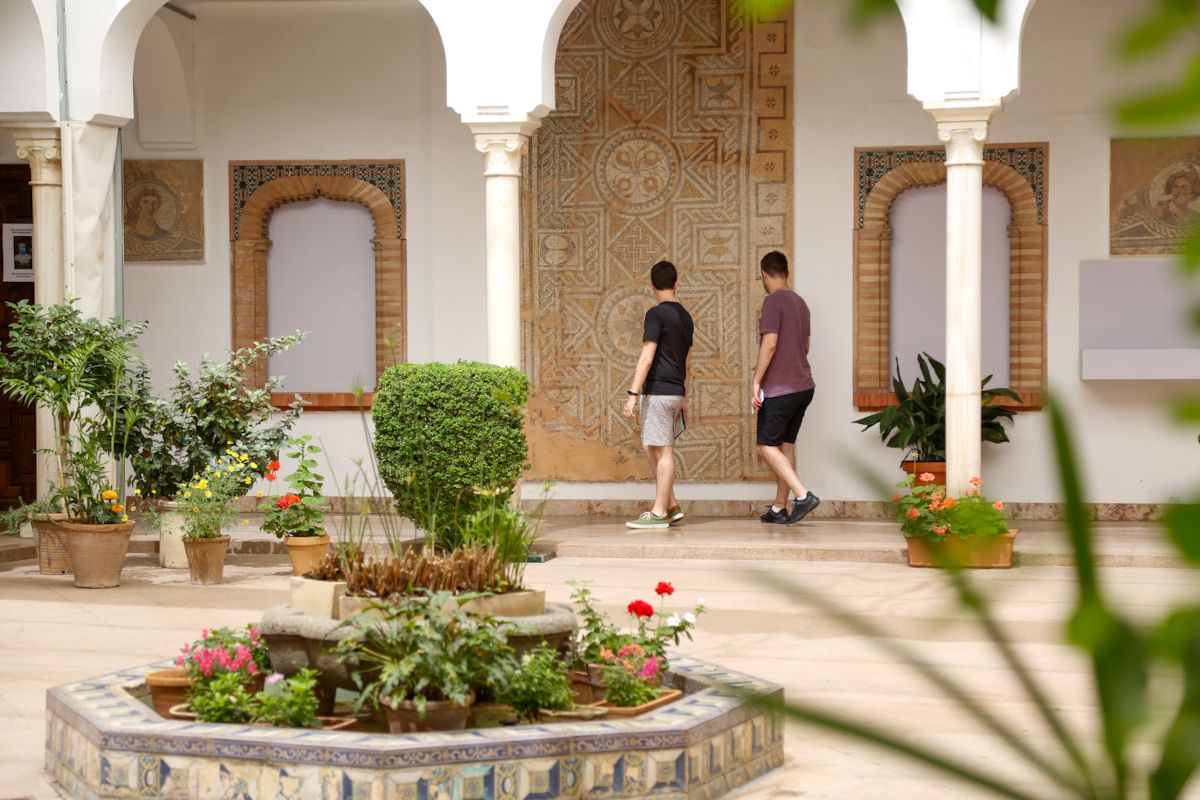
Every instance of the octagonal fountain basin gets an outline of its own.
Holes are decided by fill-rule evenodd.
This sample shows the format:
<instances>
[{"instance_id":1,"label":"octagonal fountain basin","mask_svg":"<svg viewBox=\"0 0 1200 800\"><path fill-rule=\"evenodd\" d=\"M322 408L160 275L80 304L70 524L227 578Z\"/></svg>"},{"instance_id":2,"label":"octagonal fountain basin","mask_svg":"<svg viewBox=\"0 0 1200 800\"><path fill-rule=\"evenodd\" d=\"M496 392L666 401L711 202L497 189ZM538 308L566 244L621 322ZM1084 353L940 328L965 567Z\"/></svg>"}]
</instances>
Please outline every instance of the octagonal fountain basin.
<instances>
[{"instance_id":1,"label":"octagonal fountain basin","mask_svg":"<svg viewBox=\"0 0 1200 800\"><path fill-rule=\"evenodd\" d=\"M722 684L735 686L754 696L782 698L781 687L701 661L674 656L664 682L685 692L680 700L639 717L401 735L211 724L162 719L146 703L145 673L170 666L171 662L151 664L53 688L47 694L46 769L62 796L75 800L111 798L230 800L431 800L438 798L540 800L563 798L717 798L780 765L783 759L783 726L780 717L719 689Z\"/></svg>"}]
</instances>

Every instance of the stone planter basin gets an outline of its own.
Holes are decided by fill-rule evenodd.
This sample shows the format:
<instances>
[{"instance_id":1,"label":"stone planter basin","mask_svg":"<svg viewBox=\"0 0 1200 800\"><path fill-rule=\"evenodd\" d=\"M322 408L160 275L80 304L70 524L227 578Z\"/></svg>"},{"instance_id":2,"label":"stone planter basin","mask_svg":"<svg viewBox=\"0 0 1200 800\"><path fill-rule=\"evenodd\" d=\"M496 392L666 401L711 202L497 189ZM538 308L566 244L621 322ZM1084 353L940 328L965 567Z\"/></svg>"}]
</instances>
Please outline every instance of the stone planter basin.
<instances>
[{"instance_id":1,"label":"stone planter basin","mask_svg":"<svg viewBox=\"0 0 1200 800\"><path fill-rule=\"evenodd\" d=\"M309 615L287 604L270 608L264 615L258 627L266 643L273 668L288 677L309 666L321 672L319 688L321 703L319 714L331 713L337 689L357 690L349 665L339 663L333 651L339 641L350 634L351 629L344 621ZM578 624L570 605L547 602L543 614L525 617L499 618L522 631L510 633L509 640L519 654L534 648L543 640L555 650L566 646Z\"/></svg>"}]
</instances>

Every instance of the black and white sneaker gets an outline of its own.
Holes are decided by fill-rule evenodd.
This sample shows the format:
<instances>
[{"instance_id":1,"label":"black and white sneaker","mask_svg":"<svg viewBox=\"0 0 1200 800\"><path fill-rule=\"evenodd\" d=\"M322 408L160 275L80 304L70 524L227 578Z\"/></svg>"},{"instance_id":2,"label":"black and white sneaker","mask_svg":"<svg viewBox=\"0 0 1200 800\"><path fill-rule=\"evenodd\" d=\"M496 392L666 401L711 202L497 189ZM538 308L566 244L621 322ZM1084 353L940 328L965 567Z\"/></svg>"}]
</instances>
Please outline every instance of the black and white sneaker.
<instances>
[{"instance_id":1,"label":"black and white sneaker","mask_svg":"<svg viewBox=\"0 0 1200 800\"><path fill-rule=\"evenodd\" d=\"M782 524L786 524L788 519L786 508L776 511L769 505L766 511L760 518L760 521L764 523Z\"/></svg>"},{"instance_id":2,"label":"black and white sneaker","mask_svg":"<svg viewBox=\"0 0 1200 800\"><path fill-rule=\"evenodd\" d=\"M791 525L800 521L812 511L820 505L820 499L809 490L804 498L796 500L792 510L787 516L784 524Z\"/></svg>"}]
</instances>

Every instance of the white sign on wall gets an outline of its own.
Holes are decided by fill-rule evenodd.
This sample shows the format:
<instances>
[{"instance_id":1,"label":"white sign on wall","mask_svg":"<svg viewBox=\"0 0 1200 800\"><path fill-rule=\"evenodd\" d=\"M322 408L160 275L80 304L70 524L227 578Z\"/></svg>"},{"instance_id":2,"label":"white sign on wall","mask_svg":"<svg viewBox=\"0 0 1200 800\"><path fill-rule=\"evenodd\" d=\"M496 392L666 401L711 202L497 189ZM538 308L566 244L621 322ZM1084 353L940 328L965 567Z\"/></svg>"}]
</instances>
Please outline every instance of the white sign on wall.
<instances>
[{"instance_id":1,"label":"white sign on wall","mask_svg":"<svg viewBox=\"0 0 1200 800\"><path fill-rule=\"evenodd\" d=\"M34 282L34 268L33 224L4 224L0 245L3 249L3 282Z\"/></svg>"}]
</instances>

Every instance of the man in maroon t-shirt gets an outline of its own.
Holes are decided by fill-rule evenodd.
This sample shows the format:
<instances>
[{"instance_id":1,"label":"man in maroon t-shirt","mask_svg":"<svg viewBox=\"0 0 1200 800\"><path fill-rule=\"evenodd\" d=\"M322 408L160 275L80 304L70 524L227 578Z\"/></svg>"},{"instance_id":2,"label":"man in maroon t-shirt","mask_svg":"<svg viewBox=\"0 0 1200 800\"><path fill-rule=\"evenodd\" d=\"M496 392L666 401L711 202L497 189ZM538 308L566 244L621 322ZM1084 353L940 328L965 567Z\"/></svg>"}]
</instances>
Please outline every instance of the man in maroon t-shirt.
<instances>
[{"instance_id":1,"label":"man in maroon t-shirt","mask_svg":"<svg viewBox=\"0 0 1200 800\"><path fill-rule=\"evenodd\" d=\"M768 297L763 302L760 325L760 345L752 386L752 407L757 410L757 450L776 475L777 492L774 504L759 518L764 522L790 525L798 522L819 505L820 500L801 483L795 469L795 442L806 410L813 398L815 387L807 355L810 341L810 310L803 299L789 288L787 258L781 253L773 250L761 258L761 278ZM789 491L795 494L795 502L790 514L786 507Z\"/></svg>"}]
</instances>

